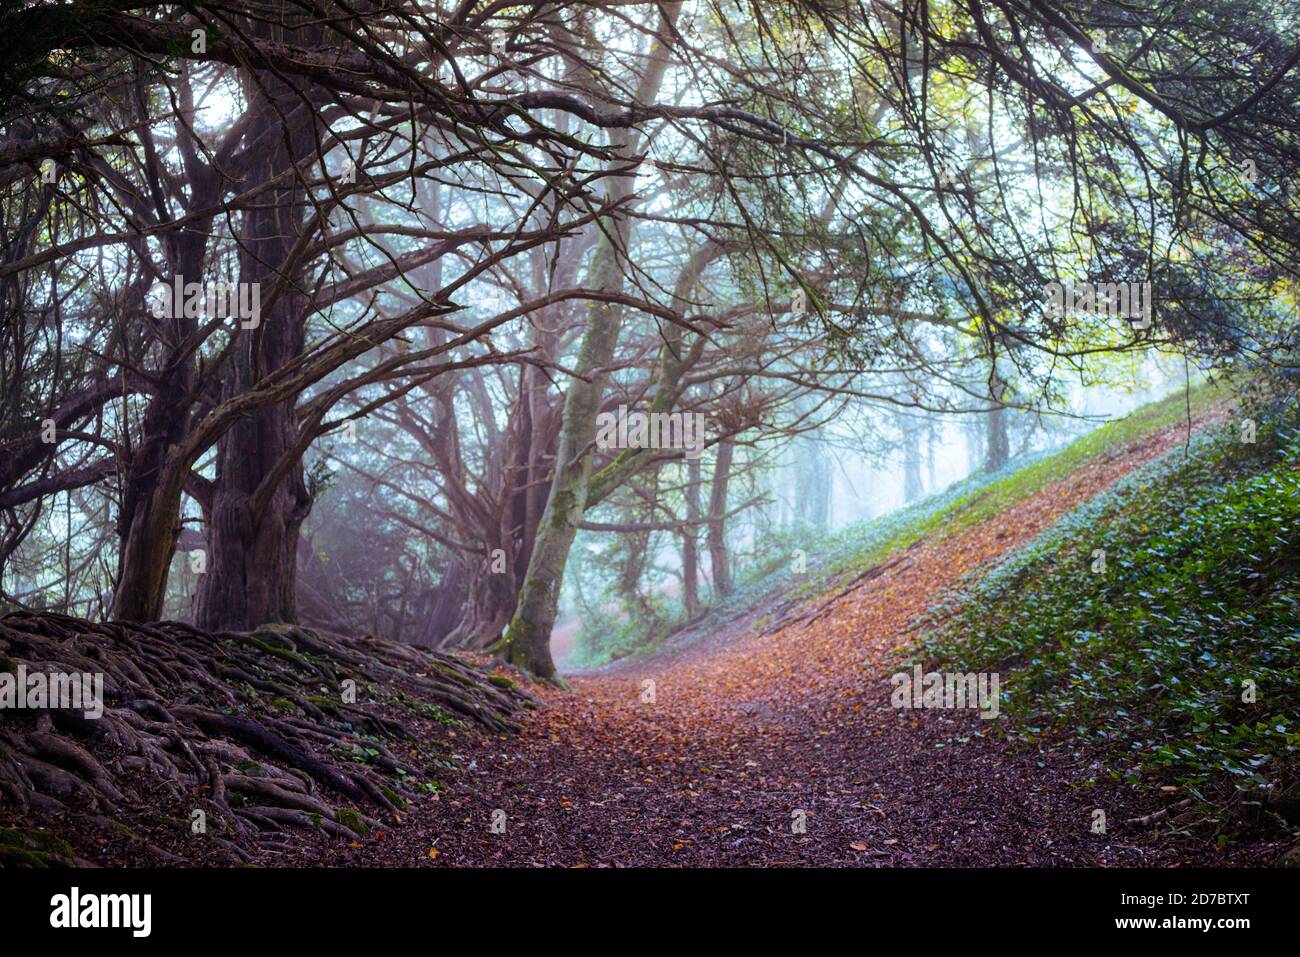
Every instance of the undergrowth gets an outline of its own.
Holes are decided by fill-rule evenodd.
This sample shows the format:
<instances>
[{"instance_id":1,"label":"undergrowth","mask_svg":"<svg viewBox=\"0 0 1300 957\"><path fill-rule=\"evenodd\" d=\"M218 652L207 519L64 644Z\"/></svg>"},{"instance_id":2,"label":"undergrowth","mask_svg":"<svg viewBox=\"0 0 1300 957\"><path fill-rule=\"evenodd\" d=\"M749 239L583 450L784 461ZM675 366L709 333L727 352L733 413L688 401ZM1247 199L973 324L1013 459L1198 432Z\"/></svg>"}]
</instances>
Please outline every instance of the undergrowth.
<instances>
[{"instance_id":1,"label":"undergrowth","mask_svg":"<svg viewBox=\"0 0 1300 957\"><path fill-rule=\"evenodd\" d=\"M1259 416L1255 443L1243 442L1239 418L1211 427L1130 475L1073 511L935 612L942 625L921 639L919 652L945 669L1002 673L1004 727L1011 736L1033 741L1064 737L1105 754L1105 773L1153 786L1178 787L1210 806L1294 786L1300 740L1300 417L1294 404L1250 413Z\"/></svg>"}]
</instances>

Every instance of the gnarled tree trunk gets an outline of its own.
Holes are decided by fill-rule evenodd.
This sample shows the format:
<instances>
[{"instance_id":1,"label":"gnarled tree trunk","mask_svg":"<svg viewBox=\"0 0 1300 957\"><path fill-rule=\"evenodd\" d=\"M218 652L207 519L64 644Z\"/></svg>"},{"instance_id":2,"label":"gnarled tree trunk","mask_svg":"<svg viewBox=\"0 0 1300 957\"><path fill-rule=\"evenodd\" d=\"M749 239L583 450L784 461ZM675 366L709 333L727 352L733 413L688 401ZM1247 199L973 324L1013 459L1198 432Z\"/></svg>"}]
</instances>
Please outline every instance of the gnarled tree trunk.
<instances>
[{"instance_id":1,"label":"gnarled tree trunk","mask_svg":"<svg viewBox=\"0 0 1300 957\"><path fill-rule=\"evenodd\" d=\"M544 679L553 679L557 674L550 650L550 636L557 614L560 587L577 526L585 512L593 464L597 422L606 376L596 371L610 366L617 339L622 309L619 305L602 302L592 305L590 323L579 354L577 371L588 379L574 379L566 395L555 473L532 551L517 609L504 638L510 662ZM607 238L597 253L598 289L620 290L623 277L617 251ZM625 219L613 228L625 244L628 230ZM625 184L614 189L625 192Z\"/></svg>"},{"instance_id":2,"label":"gnarled tree trunk","mask_svg":"<svg viewBox=\"0 0 1300 957\"><path fill-rule=\"evenodd\" d=\"M151 396L141 424L141 442L130 454L124 482L124 492L117 523L120 542L117 575L110 611L112 620L143 622L162 618L169 570L180 529L181 498L193 463L178 453L178 447L187 433L195 405L194 386L197 375L191 355L180 353L181 344L193 333L199 320L181 315L156 320L168 326L175 348ZM165 238L167 260L177 275L196 282L203 275L211 217L207 216ZM216 201L216 178L207 167L193 168L190 208L203 209ZM173 276L159 277L171 281Z\"/></svg>"},{"instance_id":3,"label":"gnarled tree trunk","mask_svg":"<svg viewBox=\"0 0 1300 957\"><path fill-rule=\"evenodd\" d=\"M217 477L210 510L208 571L201 583L196 609L197 624L206 629L245 630L267 622L295 621L294 581L299 530L312 505L304 480L294 398L250 410L218 442ZM305 194L293 173L244 214L240 238L240 282L260 283L264 305L277 282L282 282L281 294L264 310L257 328L241 330L225 385L225 397L239 394L298 356L303 349L306 302L290 255L304 225ZM271 73L259 72L251 109L255 116L248 148L256 157L249 181L261 184L284 174L316 150L313 111L301 92ZM297 42L318 41L318 29L302 30ZM255 33L265 28L257 21L250 28Z\"/></svg>"},{"instance_id":4,"label":"gnarled tree trunk","mask_svg":"<svg viewBox=\"0 0 1300 957\"><path fill-rule=\"evenodd\" d=\"M115 621L146 622L162 618L170 564L180 530L179 512L187 465L149 465L160 461L161 449L142 447L128 474L126 495L119 519L120 545L118 571L109 616ZM156 442L166 442L160 435Z\"/></svg>"}]
</instances>

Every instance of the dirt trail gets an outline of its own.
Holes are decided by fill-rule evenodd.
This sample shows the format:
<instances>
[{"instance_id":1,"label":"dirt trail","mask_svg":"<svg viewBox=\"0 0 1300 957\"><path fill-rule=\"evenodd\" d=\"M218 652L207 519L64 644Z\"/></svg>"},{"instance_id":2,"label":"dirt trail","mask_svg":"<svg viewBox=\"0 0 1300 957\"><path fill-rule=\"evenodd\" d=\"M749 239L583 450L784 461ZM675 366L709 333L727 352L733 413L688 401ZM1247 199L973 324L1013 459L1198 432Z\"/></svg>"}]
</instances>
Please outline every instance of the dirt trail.
<instances>
[{"instance_id":1,"label":"dirt trail","mask_svg":"<svg viewBox=\"0 0 1300 957\"><path fill-rule=\"evenodd\" d=\"M1090 775L1086 760L1063 745L1034 752L1014 749L988 735L988 725L970 712L902 711L889 708L889 675L899 667L892 651L908 640L908 630L958 579L1028 541L1065 512L1097 493L1136 466L1184 440L1182 427L1169 429L1091 464L1011 509L960 533L919 542L883 573L842 596L821 614L767 635L705 642L665 659L574 680L574 693L553 692L519 738L496 738L465 746L474 763L452 792L414 811L402 826L376 840L326 852L327 863L613 866L768 865L1132 865L1205 861L1208 850L1148 841L1148 831L1113 824L1146 811L1128 790L1107 784L1086 792L1072 784ZM1091 834L1092 808L1104 807L1112 824L1108 837ZM505 833L491 834L489 821L497 809L504 813Z\"/></svg>"}]
</instances>

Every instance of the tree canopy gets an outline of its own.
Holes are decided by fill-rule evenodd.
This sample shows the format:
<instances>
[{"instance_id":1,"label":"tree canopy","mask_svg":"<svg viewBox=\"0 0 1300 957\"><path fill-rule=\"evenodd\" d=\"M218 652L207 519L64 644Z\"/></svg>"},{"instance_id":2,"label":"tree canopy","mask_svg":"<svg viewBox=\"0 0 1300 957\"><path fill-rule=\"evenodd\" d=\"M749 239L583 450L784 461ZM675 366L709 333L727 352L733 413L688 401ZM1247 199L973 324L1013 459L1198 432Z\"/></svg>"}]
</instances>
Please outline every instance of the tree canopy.
<instances>
[{"instance_id":1,"label":"tree canopy","mask_svg":"<svg viewBox=\"0 0 1300 957\"><path fill-rule=\"evenodd\" d=\"M815 491L828 482L827 428L856 416L906 446L910 481L919 488L921 425L933 415L988 419L990 463L1012 454L1005 417L1067 413L1071 377L1098 382L1156 352L1209 368L1295 366L1300 60L1294 13L1259 0L1182 0L1136 6L1111 0L501 3L78 0L7 5L0 138L0 570L3 598L132 622L179 616L222 630L303 618L438 646L494 648L531 673L556 677L549 646L577 536L612 535L611 568L629 599L668 538L687 608L697 607L705 552L715 594L729 592L728 524L759 534L772 462L794 455ZM624 409L707 421L703 447L601 441L598 420ZM805 514L825 514L816 492Z\"/></svg>"}]
</instances>

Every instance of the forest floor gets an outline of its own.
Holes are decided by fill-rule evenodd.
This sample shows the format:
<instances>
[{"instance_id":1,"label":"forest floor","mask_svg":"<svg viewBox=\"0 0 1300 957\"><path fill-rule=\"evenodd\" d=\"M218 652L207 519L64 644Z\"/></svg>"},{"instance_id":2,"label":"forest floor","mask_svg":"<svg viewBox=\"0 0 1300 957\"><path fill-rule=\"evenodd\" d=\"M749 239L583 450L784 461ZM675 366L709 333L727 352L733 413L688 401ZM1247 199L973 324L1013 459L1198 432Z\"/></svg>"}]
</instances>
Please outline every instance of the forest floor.
<instances>
[{"instance_id":1,"label":"forest floor","mask_svg":"<svg viewBox=\"0 0 1300 957\"><path fill-rule=\"evenodd\" d=\"M753 615L660 658L570 676L574 691L540 690L545 706L527 718L521 735L466 737L466 770L447 793L410 810L402 825L374 839L314 843L302 849L301 863L336 865L663 866L735 865L956 866L1027 865L1128 866L1271 863L1282 847L1263 841L1215 850L1212 841L1157 823L1136 823L1177 796L1143 793L1100 776L1095 787L1081 787L1097 770L1097 759L1063 738L1031 748L996 736L975 711L893 709L889 676L910 666L901 654L933 605L962 579L1034 537L1070 509L1095 495L1132 469L1184 441L1187 427L1180 424L1118 448L999 514L971 527L931 536L892 556L840 596L816 598L765 634ZM1106 811L1107 834L1093 834L1094 810Z\"/></svg>"}]
</instances>

